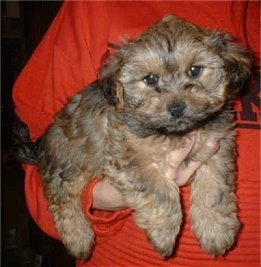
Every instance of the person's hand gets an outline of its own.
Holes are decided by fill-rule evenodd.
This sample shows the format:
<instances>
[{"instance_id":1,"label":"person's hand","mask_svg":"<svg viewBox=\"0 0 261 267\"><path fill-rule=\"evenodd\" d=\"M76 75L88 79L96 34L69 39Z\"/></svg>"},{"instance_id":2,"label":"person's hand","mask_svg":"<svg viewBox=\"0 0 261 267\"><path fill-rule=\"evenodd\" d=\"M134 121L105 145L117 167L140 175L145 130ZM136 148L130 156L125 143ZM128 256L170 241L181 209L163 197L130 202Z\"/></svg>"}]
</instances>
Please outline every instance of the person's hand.
<instances>
[{"instance_id":1,"label":"person's hand","mask_svg":"<svg viewBox=\"0 0 261 267\"><path fill-rule=\"evenodd\" d=\"M184 147L173 151L168 158L168 168L166 171L166 175L167 179L175 180L178 186L186 185L191 177L195 172L204 162L193 160L184 165L184 161L192 149L194 144L196 140L196 133L188 136L185 143ZM109 183L106 179L96 184L93 190L93 208L101 210L114 211L122 209L127 208L122 197L121 193ZM209 158L218 150L219 146L219 141L211 138L205 141L205 145L201 148L201 152Z\"/></svg>"},{"instance_id":2,"label":"person's hand","mask_svg":"<svg viewBox=\"0 0 261 267\"><path fill-rule=\"evenodd\" d=\"M193 131L193 133L187 136L184 147L175 150L171 152L168 158L168 168L166 172L166 177L175 181L178 186L182 186L187 184L192 176L201 165L207 160L212 157L219 148L219 141L210 137L204 144L196 154L202 155L201 160L192 160L185 163L184 161L192 149L197 137L197 133Z\"/></svg>"}]
</instances>

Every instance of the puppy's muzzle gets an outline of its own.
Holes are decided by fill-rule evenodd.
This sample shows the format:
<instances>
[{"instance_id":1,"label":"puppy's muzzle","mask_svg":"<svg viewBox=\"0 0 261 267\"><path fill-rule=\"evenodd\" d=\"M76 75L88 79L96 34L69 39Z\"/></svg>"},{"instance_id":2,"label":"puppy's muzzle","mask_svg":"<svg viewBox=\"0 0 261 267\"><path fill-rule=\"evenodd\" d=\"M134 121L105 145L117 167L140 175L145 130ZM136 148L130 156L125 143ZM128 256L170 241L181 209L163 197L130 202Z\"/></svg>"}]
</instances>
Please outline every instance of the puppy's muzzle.
<instances>
[{"instance_id":1,"label":"puppy's muzzle","mask_svg":"<svg viewBox=\"0 0 261 267\"><path fill-rule=\"evenodd\" d=\"M170 116L176 117L180 117L182 116L184 111L186 107L186 104L183 102L175 102L171 104L167 107L168 112L172 115Z\"/></svg>"}]
</instances>

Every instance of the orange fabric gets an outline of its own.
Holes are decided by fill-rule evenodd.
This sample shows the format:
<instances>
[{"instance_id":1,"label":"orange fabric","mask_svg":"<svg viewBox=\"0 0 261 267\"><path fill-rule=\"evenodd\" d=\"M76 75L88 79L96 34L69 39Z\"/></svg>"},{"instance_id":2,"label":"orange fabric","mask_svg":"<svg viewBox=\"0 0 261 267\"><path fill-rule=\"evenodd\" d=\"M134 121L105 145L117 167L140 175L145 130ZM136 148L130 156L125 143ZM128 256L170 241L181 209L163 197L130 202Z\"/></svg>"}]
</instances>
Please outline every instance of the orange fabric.
<instances>
[{"instance_id":1,"label":"orange fabric","mask_svg":"<svg viewBox=\"0 0 261 267\"><path fill-rule=\"evenodd\" d=\"M31 135L33 140L41 136L57 111L66 103L67 98L80 90L87 84L95 79L107 50L112 50L113 45L107 44L119 44L120 36L131 37L140 33L165 14L173 13L198 25L210 28L216 28L232 33L242 44L246 44L244 33L242 29L242 18L246 16L246 25L248 42L256 57L256 64L260 61L259 15L259 5L257 1L248 1L248 14L243 13L244 1L238 1L232 6L230 1L179 1L160 1L142 2L130 1L126 2L118 1L74 1L65 2L48 31L16 81L13 94L17 114L29 126ZM254 90L252 94L253 101L246 98L237 104L239 128L238 143L238 183L237 188L238 204L240 209L239 214L243 227L234 249L224 256L214 259L203 252L190 230L190 221L188 216L189 202L189 187L181 188L181 194L185 212L184 224L174 256L168 260L161 260L146 240L144 233L135 224L130 210L111 212L93 211L91 207L92 203L92 189L98 180L94 180L87 186L82 198L83 205L86 215L92 222L96 235L96 245L91 258L86 262L77 262L77 266L199 266L245 267L254 266L259 266L260 258L260 119L258 115L259 109L257 102L258 93ZM55 238L60 239L53 223L52 216L47 209L47 202L44 197L37 168L33 166L24 166L25 172L25 193L29 210L33 218L43 231ZM244 114L245 105L249 106L251 114Z\"/></svg>"}]
</instances>

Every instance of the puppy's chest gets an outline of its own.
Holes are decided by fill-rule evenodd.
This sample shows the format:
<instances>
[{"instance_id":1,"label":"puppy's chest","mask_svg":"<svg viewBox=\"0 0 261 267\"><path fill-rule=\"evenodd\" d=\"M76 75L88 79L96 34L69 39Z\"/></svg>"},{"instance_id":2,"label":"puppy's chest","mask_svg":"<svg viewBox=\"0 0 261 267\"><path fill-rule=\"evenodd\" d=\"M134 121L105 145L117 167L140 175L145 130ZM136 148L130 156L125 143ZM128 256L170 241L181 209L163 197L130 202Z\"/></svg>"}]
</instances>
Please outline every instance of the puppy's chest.
<instances>
[{"instance_id":1,"label":"puppy's chest","mask_svg":"<svg viewBox=\"0 0 261 267\"><path fill-rule=\"evenodd\" d=\"M141 139L140 140L136 139L128 140L129 151L132 151L132 161L137 164L139 168L141 168L145 171L150 169L151 170L159 171L164 175L165 171L168 167L172 165L173 161L179 161L179 159L173 157L177 157L184 152L176 153L177 150L183 151L187 143L186 142L187 138L180 136L152 136L152 137ZM199 157L198 153L200 149L203 145L203 139L198 137L191 150L186 157L185 161L195 160Z\"/></svg>"},{"instance_id":2,"label":"puppy's chest","mask_svg":"<svg viewBox=\"0 0 261 267\"><path fill-rule=\"evenodd\" d=\"M152 168L156 169L161 170L166 168L174 150L182 148L185 144L184 139L185 138L179 137L154 136L138 140L129 140L129 145L134 154L134 158L137 163L140 167L145 169L148 168Z\"/></svg>"}]
</instances>

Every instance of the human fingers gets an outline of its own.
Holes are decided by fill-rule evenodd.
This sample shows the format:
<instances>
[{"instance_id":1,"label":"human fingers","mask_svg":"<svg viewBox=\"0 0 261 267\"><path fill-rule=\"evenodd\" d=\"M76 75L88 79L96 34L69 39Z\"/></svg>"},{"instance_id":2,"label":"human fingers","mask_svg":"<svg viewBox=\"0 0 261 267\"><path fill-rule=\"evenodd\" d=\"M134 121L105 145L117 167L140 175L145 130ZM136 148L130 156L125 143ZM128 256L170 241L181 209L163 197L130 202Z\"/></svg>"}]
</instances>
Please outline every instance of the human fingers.
<instances>
[{"instance_id":1,"label":"human fingers","mask_svg":"<svg viewBox=\"0 0 261 267\"><path fill-rule=\"evenodd\" d=\"M183 146L181 148L177 149L176 149L170 153L169 154L166 160L168 168L167 169L165 175L167 179L176 179L180 166L186 158L190 152L191 151L196 139L196 135L194 134L190 134L192 135L188 135Z\"/></svg>"},{"instance_id":2,"label":"human fingers","mask_svg":"<svg viewBox=\"0 0 261 267\"><path fill-rule=\"evenodd\" d=\"M190 179L196 171L198 169L210 158L218 151L219 147L219 142L218 140L213 138L209 138L206 142L201 148L197 154L202 156L200 157L196 160L191 160L185 164L185 163L181 164L176 177L175 182L180 186L187 184Z\"/></svg>"}]
</instances>

